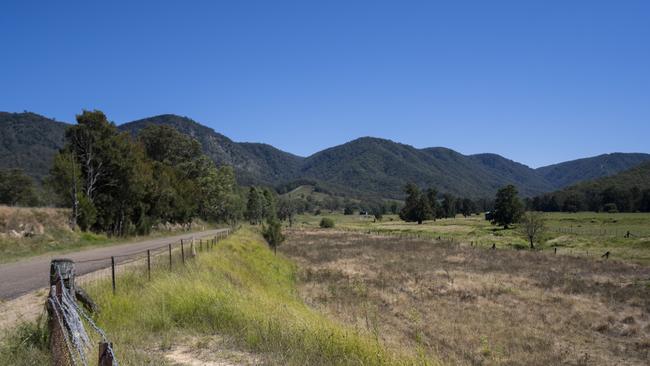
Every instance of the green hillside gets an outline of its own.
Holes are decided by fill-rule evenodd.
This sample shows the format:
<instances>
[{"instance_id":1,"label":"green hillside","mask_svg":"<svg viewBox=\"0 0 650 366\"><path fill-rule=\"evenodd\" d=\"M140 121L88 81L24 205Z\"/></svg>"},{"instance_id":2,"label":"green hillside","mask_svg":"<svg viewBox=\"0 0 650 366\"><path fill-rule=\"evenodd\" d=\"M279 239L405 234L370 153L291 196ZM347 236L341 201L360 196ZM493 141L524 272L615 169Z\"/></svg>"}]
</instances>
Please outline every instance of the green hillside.
<instances>
[{"instance_id":1,"label":"green hillside","mask_svg":"<svg viewBox=\"0 0 650 366\"><path fill-rule=\"evenodd\" d=\"M40 181L48 174L54 154L63 146L65 130L68 125L33 113L12 113L0 112L0 169L9 169L16 168L24 170L30 176Z\"/></svg>"},{"instance_id":2,"label":"green hillside","mask_svg":"<svg viewBox=\"0 0 650 366\"><path fill-rule=\"evenodd\" d=\"M279 150L269 145L253 143L238 143L219 133L186 117L167 114L130 122L119 126L121 130L136 134L148 125L157 124L169 125L186 134L196 139L201 143L204 153L211 158L218 164L227 164L235 168L239 182L243 184L262 184L273 185L297 178L297 171L302 158Z\"/></svg>"},{"instance_id":3,"label":"green hillside","mask_svg":"<svg viewBox=\"0 0 650 366\"><path fill-rule=\"evenodd\" d=\"M636 153L614 153L610 154L604 154L589 158L579 159L538 168L537 171L549 182L556 188L561 188L573 185L582 181L586 181L613 175L636 166L646 161L650 160L650 154Z\"/></svg>"},{"instance_id":4,"label":"green hillside","mask_svg":"<svg viewBox=\"0 0 650 366\"><path fill-rule=\"evenodd\" d=\"M580 183L562 190L535 198L532 203L535 209L546 211L580 211L584 210L599 211L650 212L650 160L633 168L614 175Z\"/></svg>"},{"instance_id":5,"label":"green hillside","mask_svg":"<svg viewBox=\"0 0 650 366\"><path fill-rule=\"evenodd\" d=\"M522 195L529 197L563 188L582 181L616 174L650 159L650 154L615 153L571 161L535 169L495 154L464 155L450 149L439 147L421 149L384 139L364 137L316 153L305 158L282 151L266 144L237 142L189 118L170 114L165 114L122 124L119 129L135 135L148 125L157 124L169 125L199 141L205 154L218 163L234 166L238 182L245 185L253 184L280 187L283 192L305 184L319 187L338 196L376 198L403 198L402 188L406 182L413 182L421 186L435 186L440 192L469 197L492 197L497 189L508 184L514 184ZM54 153L62 147L65 130L68 125L33 113L12 113L0 112L0 169L19 168L40 181L48 174Z\"/></svg>"}]
</instances>

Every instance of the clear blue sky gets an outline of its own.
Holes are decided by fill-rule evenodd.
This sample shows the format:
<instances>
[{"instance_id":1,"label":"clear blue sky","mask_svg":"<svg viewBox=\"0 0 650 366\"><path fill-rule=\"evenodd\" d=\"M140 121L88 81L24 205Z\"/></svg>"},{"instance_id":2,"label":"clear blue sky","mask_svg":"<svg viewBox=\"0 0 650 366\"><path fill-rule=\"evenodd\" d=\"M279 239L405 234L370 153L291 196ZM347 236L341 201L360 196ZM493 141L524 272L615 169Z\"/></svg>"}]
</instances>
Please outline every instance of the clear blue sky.
<instances>
[{"instance_id":1,"label":"clear blue sky","mask_svg":"<svg viewBox=\"0 0 650 366\"><path fill-rule=\"evenodd\" d=\"M238 141L264 142L301 156L363 136L383 137L420 147L445 146L464 153L495 152L533 167L608 152L650 152L650 1L454 1L390 2L368 1L202 1L52 1L4 0L0 5L0 111L28 110L70 122L81 109L101 109L117 124L162 113L184 114Z\"/></svg>"}]
</instances>

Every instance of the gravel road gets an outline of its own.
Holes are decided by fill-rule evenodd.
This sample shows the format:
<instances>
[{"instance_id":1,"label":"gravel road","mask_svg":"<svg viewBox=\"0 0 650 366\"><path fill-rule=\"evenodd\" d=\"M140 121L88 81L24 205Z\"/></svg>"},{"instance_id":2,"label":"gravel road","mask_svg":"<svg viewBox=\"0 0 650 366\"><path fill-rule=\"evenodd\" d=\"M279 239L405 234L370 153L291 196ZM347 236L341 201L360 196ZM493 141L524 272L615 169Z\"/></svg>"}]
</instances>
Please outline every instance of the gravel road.
<instances>
[{"instance_id":1,"label":"gravel road","mask_svg":"<svg viewBox=\"0 0 650 366\"><path fill-rule=\"evenodd\" d=\"M89 249L63 254L44 255L27 259L22 261L4 264L0 264L0 300L10 300L35 290L48 287L49 281L49 269L51 258L68 258L76 261L87 261L96 259L107 258L107 260L95 261L76 264L76 275L81 275L110 267L110 256L116 256L116 263L127 261L131 258L118 256L126 256L151 249L158 248L164 245L177 242L181 239L211 237L228 229L211 230L136 242Z\"/></svg>"}]
</instances>

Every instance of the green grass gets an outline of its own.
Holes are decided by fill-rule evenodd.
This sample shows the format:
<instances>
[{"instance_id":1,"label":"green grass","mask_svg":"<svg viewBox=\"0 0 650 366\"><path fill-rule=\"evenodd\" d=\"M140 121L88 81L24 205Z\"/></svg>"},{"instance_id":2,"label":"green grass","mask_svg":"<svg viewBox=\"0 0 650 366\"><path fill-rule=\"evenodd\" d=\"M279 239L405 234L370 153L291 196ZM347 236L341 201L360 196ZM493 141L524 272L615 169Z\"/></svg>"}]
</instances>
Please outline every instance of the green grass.
<instances>
[{"instance_id":1,"label":"green grass","mask_svg":"<svg viewBox=\"0 0 650 366\"><path fill-rule=\"evenodd\" d=\"M330 365L435 364L430 360L401 355L399 351L386 349L372 336L329 319L304 304L298 295L296 288L296 266L281 255L273 255L259 234L245 227L221 243L211 251L201 253L186 265L170 273L162 268L155 271L151 282L137 270L118 275L118 293L113 295L108 281L87 288L102 309L96 320L107 332L114 344L118 356L122 365L163 364L162 353L178 340L188 335L203 336L218 334L228 337L239 347L264 355L272 364L291 365Z\"/></svg>"},{"instance_id":2,"label":"green grass","mask_svg":"<svg viewBox=\"0 0 650 366\"><path fill-rule=\"evenodd\" d=\"M551 250L558 247L558 253L565 254L599 256L609 250L614 258L643 263L650 263L650 213L618 213L614 214L604 213L583 212L573 214L569 213L546 213L547 230L537 248L543 250ZM322 216L300 215L296 221L300 227L317 227L322 217L332 217L338 229L398 235L417 235L421 237L451 239L471 245L490 246L494 244L500 248L524 249L528 247L527 241L515 226L507 230L492 225L481 216L474 216L467 218L459 217L425 222L421 225L403 222L395 215L386 215L380 223L369 217L365 218L358 215L326 214ZM628 230L633 235L629 238L624 237Z\"/></svg>"}]
</instances>

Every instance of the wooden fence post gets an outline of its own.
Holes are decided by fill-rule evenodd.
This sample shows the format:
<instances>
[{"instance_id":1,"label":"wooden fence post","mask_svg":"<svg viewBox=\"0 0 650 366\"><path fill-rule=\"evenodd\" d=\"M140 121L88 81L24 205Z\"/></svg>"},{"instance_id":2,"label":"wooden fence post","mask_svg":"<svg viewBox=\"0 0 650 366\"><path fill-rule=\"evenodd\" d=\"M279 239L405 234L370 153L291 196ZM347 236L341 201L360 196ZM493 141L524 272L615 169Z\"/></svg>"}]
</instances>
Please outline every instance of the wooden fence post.
<instances>
[{"instance_id":1,"label":"wooden fence post","mask_svg":"<svg viewBox=\"0 0 650 366\"><path fill-rule=\"evenodd\" d=\"M182 238L181 240L181 251L182 263L185 264L185 260L184 247L184 243Z\"/></svg>"},{"instance_id":2,"label":"wooden fence post","mask_svg":"<svg viewBox=\"0 0 650 366\"><path fill-rule=\"evenodd\" d=\"M111 268L112 282L112 286L113 294L117 293L116 292L116 288L115 269L115 261L113 256L111 256Z\"/></svg>"},{"instance_id":3,"label":"wooden fence post","mask_svg":"<svg viewBox=\"0 0 650 366\"><path fill-rule=\"evenodd\" d=\"M169 266L170 272L172 269L172 244L170 243L168 247L169 257Z\"/></svg>"},{"instance_id":4,"label":"wooden fence post","mask_svg":"<svg viewBox=\"0 0 650 366\"><path fill-rule=\"evenodd\" d=\"M148 280L151 280L151 260L150 251L148 248L147 253L147 266Z\"/></svg>"},{"instance_id":5,"label":"wooden fence post","mask_svg":"<svg viewBox=\"0 0 650 366\"><path fill-rule=\"evenodd\" d=\"M112 343L103 342L99 342L99 357L98 366L113 366L114 359L113 358L113 353L108 350L112 347Z\"/></svg>"}]
</instances>

